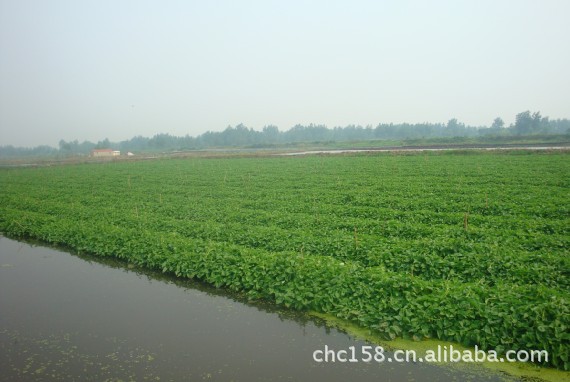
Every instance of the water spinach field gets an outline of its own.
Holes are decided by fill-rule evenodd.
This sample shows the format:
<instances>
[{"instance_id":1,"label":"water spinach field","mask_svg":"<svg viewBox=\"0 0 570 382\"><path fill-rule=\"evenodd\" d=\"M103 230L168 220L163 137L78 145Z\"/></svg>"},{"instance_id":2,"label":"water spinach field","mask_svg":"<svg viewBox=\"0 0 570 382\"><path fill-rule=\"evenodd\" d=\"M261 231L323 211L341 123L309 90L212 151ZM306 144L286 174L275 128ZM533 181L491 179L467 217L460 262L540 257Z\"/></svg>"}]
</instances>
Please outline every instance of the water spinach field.
<instances>
[{"instance_id":1,"label":"water spinach field","mask_svg":"<svg viewBox=\"0 0 570 382\"><path fill-rule=\"evenodd\" d=\"M295 309L322 312L373 330L389 339L399 337L417 340L435 338L502 352L509 350L547 350L549 357L545 365L570 370L570 154L566 152L505 152L498 153L358 154L335 156L164 159L151 161L130 161L0 170L0 231L12 237L32 238L63 245L80 252L120 258L127 262L245 293L251 299L267 300Z\"/></svg>"}]
</instances>

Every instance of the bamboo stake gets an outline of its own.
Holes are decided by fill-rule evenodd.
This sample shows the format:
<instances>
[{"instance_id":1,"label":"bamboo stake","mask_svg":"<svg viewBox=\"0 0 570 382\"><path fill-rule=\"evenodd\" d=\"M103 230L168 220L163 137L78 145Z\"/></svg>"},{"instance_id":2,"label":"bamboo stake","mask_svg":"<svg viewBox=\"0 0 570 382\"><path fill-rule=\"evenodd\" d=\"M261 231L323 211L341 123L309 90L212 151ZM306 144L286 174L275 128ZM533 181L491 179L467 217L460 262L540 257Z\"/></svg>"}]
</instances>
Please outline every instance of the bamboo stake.
<instances>
[{"instance_id":1,"label":"bamboo stake","mask_svg":"<svg viewBox=\"0 0 570 382\"><path fill-rule=\"evenodd\" d=\"M354 243L355 249L358 249L358 245L357 230L356 225L354 228Z\"/></svg>"}]
</instances>

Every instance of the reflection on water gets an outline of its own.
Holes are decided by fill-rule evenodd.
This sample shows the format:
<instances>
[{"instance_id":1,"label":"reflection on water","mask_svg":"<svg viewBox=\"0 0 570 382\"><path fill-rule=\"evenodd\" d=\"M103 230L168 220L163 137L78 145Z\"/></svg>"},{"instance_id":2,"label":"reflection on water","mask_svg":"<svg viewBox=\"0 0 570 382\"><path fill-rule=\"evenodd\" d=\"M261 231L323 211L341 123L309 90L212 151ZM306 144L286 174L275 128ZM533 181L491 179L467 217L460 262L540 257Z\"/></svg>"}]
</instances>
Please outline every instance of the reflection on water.
<instances>
[{"instance_id":1,"label":"reflection on water","mask_svg":"<svg viewBox=\"0 0 570 382\"><path fill-rule=\"evenodd\" d=\"M313 361L312 354L316 349L359 347L366 344L323 324L319 320L261 303L248 303L237 294L232 294L190 281L178 279L157 273L128 268L125 263L110 259L71 255L60 250L16 241L0 236L0 348L1 380L128 380L294 381L385 381L500 380L495 376L470 373L422 364L336 363L319 364Z\"/></svg>"},{"instance_id":2,"label":"reflection on water","mask_svg":"<svg viewBox=\"0 0 570 382\"><path fill-rule=\"evenodd\" d=\"M365 149L343 149L321 150L302 151L298 152L279 153L273 155L282 156L297 156L323 154L335 154L358 153L391 152L395 151L408 152L432 152L462 150L479 150L490 151L513 150L538 150L542 151L547 150L567 150L570 148L566 146L519 146L497 147L486 147L482 146L468 147L422 147L405 146L401 147L384 147Z\"/></svg>"}]
</instances>

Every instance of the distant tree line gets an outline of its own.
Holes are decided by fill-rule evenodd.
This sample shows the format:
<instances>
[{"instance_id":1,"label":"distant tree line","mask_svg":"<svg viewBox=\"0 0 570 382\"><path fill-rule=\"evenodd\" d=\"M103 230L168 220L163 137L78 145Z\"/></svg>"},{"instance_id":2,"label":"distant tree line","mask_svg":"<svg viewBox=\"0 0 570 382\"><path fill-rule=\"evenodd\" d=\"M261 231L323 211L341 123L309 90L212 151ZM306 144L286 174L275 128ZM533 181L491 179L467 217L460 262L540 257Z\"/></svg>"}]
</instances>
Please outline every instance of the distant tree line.
<instances>
[{"instance_id":1,"label":"distant tree line","mask_svg":"<svg viewBox=\"0 0 570 382\"><path fill-rule=\"evenodd\" d=\"M491 125L479 127L467 126L454 118L445 123L393 124L380 124L375 127L350 125L345 127L328 128L323 125L297 125L286 131L280 131L277 126L269 125L258 131L240 124L234 127L229 126L222 132L207 132L195 137L187 135L182 137L165 134L159 134L150 138L139 136L120 142L111 142L107 139L94 143L87 141L81 142L60 140L58 148L43 146L27 148L8 146L0 146L0 158L7 158L29 156L59 156L88 155L92 149L109 148L116 150L138 152L187 150L228 147L272 147L293 143L314 142L421 139L456 137L494 137L533 135L570 134L570 120L566 119L551 120L537 112L524 111L516 115L515 123L507 127L500 117L495 118Z\"/></svg>"}]
</instances>

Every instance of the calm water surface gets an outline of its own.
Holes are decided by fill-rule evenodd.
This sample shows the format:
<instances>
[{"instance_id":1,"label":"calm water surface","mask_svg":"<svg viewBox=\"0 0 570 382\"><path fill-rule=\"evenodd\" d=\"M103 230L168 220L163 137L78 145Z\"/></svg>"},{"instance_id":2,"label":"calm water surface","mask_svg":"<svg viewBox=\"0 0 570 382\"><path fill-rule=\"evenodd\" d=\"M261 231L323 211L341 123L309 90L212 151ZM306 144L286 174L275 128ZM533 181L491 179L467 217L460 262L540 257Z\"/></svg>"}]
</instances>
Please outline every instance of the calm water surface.
<instances>
[{"instance_id":1,"label":"calm water surface","mask_svg":"<svg viewBox=\"0 0 570 382\"><path fill-rule=\"evenodd\" d=\"M80 381L130 381L439 381L499 381L498 375L419 364L357 363L317 363L313 361L313 351L324 348L345 349L367 345L335 329L328 328L320 321L268 305L248 304L236 296L196 283L165 276L159 273L130 269L123 263L108 259L73 255L58 249L44 247L0 237L0 380L7 381Z\"/></svg>"}]
</instances>

